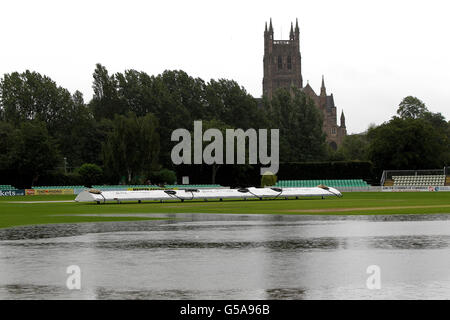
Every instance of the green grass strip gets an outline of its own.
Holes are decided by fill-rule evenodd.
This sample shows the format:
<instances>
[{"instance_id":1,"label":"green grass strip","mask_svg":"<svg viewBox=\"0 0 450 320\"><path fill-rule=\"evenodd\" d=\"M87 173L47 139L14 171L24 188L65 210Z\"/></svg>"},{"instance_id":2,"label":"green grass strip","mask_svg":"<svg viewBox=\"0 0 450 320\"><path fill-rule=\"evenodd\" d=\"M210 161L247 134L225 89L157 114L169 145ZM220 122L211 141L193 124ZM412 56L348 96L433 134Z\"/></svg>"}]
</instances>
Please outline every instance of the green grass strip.
<instances>
[{"instance_id":1,"label":"green grass strip","mask_svg":"<svg viewBox=\"0 0 450 320\"><path fill-rule=\"evenodd\" d=\"M248 200L210 201L160 202L126 203L119 204L113 203L99 204L69 202L31 203L38 201L69 201L75 199L73 195L24 196L8 197L0 197L0 228L4 228L23 225L62 223L93 222L104 221L127 221L157 219L148 217L132 217L133 213L186 213L271 214L343 215L418 214L450 213L450 192L408 192L402 193L362 192L360 193L345 193L343 198L287 200ZM129 214L131 216L112 217L92 216L76 216L82 214L115 214L113 213Z\"/></svg>"}]
</instances>

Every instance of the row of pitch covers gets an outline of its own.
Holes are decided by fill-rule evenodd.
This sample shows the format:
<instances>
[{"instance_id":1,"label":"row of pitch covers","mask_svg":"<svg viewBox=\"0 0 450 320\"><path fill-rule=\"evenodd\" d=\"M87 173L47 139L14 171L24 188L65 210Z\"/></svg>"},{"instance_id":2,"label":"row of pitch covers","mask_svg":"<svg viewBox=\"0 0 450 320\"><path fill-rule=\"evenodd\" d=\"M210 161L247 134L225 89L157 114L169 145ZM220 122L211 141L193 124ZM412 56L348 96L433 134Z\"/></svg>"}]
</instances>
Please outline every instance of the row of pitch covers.
<instances>
[{"instance_id":1,"label":"row of pitch covers","mask_svg":"<svg viewBox=\"0 0 450 320\"><path fill-rule=\"evenodd\" d=\"M264 198L274 199L281 198L318 197L329 197L331 196L342 197L342 194L336 188L321 186L311 188L279 188L275 187L267 188L256 188L252 187L248 188L232 189L195 189L173 190L154 190L132 191L102 191L94 189L87 190L82 192L76 197L75 201L80 202L85 202L104 203L108 201L115 201L119 203L123 201L141 201L190 200L204 200L215 199L219 200L228 199L249 199L253 198L262 200Z\"/></svg>"}]
</instances>

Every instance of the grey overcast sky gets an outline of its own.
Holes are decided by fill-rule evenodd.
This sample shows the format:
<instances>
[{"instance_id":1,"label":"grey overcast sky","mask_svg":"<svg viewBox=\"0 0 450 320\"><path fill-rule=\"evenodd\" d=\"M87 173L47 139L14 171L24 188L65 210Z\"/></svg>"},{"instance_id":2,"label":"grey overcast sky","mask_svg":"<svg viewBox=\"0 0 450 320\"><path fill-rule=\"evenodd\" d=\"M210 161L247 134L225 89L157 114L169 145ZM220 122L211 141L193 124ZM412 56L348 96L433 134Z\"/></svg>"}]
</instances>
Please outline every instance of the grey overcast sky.
<instances>
[{"instance_id":1,"label":"grey overcast sky","mask_svg":"<svg viewBox=\"0 0 450 320\"><path fill-rule=\"evenodd\" d=\"M277 1L202 1L76 0L0 0L1 45L0 50L0 74L29 69L51 77L59 85L72 91L80 90L88 102L92 97L92 75L96 63L103 63L111 73L134 69L156 75L167 69L182 69L192 76L206 80L224 78L235 80L256 98L262 95L263 59L263 34L265 21L272 17L276 39L287 39L291 21L299 18L303 80L308 80L315 91L319 91L321 76L324 74L328 93L333 93L339 116L344 109L348 133L364 132L371 123L380 124L394 115L398 105L404 96L413 95L423 100L431 111L442 113L448 120L450 116L450 17L450 0L389 0L367 1L361 0Z\"/></svg>"}]
</instances>

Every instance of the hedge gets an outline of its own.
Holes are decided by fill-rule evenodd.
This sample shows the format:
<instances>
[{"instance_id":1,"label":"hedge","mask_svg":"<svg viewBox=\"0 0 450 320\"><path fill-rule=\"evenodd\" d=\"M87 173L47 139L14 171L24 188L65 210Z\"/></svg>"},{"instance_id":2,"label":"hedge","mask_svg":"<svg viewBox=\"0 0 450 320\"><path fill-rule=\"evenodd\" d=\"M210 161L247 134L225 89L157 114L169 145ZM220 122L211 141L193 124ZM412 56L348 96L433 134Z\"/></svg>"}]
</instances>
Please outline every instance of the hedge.
<instances>
[{"instance_id":1,"label":"hedge","mask_svg":"<svg viewBox=\"0 0 450 320\"><path fill-rule=\"evenodd\" d=\"M371 184L375 184L380 181L375 175L372 163L367 161L335 161L331 162L309 162L287 163L280 163L279 170L276 175L278 180L312 180L327 179L362 179ZM217 171L215 184L220 184L224 186L237 187L257 186L261 184L260 165L221 165ZM180 165L172 167L177 173L177 177L181 180L181 176L189 176L191 184L208 184L212 183L212 166L206 165Z\"/></svg>"},{"instance_id":2,"label":"hedge","mask_svg":"<svg viewBox=\"0 0 450 320\"><path fill-rule=\"evenodd\" d=\"M372 181L376 179L372 162L366 161L338 161L334 162L315 162L293 163L284 163L280 164L280 168L277 175L279 180L289 180L334 179L363 179L367 181Z\"/></svg>"}]
</instances>

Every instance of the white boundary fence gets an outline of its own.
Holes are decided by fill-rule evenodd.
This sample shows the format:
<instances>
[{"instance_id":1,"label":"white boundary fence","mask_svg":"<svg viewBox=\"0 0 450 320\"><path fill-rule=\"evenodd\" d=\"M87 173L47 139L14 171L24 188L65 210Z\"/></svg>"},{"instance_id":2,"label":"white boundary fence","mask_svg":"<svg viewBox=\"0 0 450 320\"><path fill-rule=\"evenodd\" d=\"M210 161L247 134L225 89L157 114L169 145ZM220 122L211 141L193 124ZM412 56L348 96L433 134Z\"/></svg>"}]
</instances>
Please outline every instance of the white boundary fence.
<instances>
[{"instance_id":1,"label":"white boundary fence","mask_svg":"<svg viewBox=\"0 0 450 320\"><path fill-rule=\"evenodd\" d=\"M446 192L450 191L450 186L397 186L395 187L381 187L381 191L386 192Z\"/></svg>"},{"instance_id":2,"label":"white boundary fence","mask_svg":"<svg viewBox=\"0 0 450 320\"><path fill-rule=\"evenodd\" d=\"M380 186L370 186L366 187L337 187L335 188L342 192L380 192L382 191Z\"/></svg>"}]
</instances>

